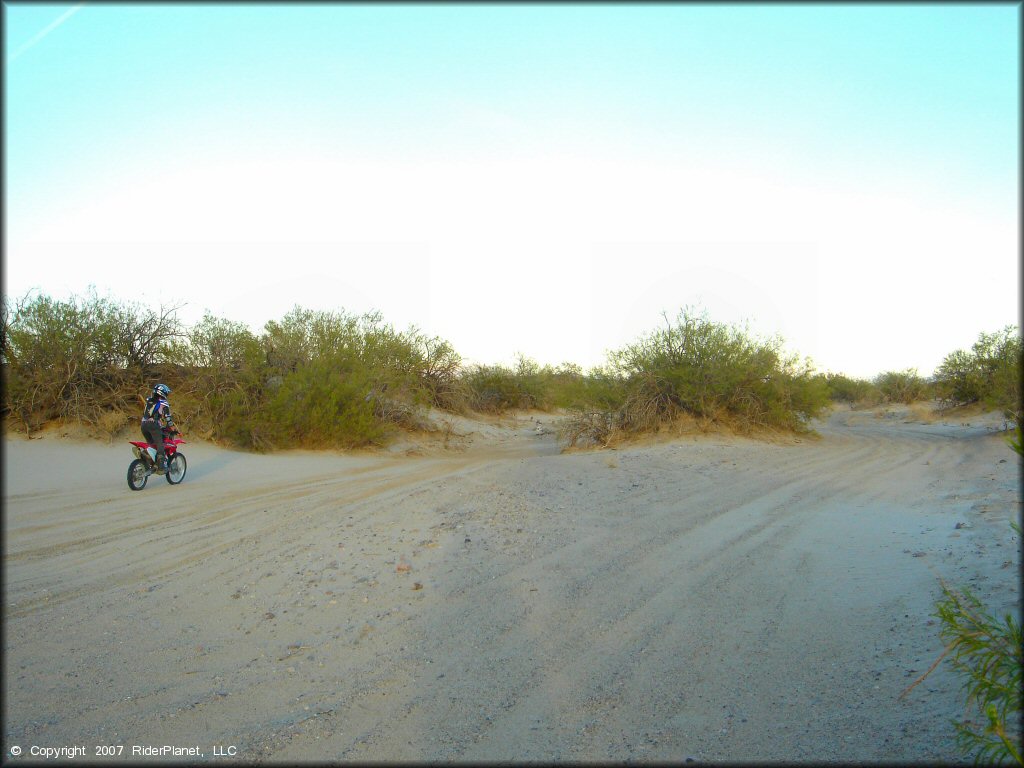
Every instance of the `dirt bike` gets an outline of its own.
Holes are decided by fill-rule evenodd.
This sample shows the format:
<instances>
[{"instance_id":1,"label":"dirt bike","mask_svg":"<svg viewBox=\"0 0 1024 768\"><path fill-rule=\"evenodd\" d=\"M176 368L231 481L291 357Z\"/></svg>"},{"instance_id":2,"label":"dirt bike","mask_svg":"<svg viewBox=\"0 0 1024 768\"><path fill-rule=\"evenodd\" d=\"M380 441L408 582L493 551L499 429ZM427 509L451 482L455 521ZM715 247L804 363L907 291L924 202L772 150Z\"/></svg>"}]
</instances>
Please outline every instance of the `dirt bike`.
<instances>
[{"instance_id":1,"label":"dirt bike","mask_svg":"<svg viewBox=\"0 0 1024 768\"><path fill-rule=\"evenodd\" d=\"M130 463L127 474L128 487L134 491L143 490L151 474L163 474L169 484L175 485L183 480L187 467L186 457L177 448L186 441L179 437L180 432L163 430L166 459L166 470L160 469L156 461L156 446L144 441L129 441L137 458Z\"/></svg>"}]
</instances>

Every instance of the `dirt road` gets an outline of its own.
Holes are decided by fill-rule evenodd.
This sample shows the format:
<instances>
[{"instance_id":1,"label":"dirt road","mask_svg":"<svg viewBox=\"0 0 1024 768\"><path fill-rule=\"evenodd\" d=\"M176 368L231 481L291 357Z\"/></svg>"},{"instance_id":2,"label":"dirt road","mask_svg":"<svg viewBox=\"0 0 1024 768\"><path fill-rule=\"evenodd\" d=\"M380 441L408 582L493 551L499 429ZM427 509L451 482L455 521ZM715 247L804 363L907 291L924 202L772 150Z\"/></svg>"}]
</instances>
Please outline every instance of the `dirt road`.
<instances>
[{"instance_id":1,"label":"dirt road","mask_svg":"<svg viewBox=\"0 0 1024 768\"><path fill-rule=\"evenodd\" d=\"M1008 523L1021 515L1020 463L986 420L969 425L840 410L819 426L820 438L779 444L711 436L597 452L560 454L552 433L523 427L495 430L461 450L413 456L298 452L262 457L190 443L186 481L174 488L155 476L143 492L126 487L127 445L5 438L4 739L6 748L83 746L93 760L96 745L136 746L198 747L201 762L237 759L272 762L356 760L655 761L958 761L949 720L964 714L959 682L944 664L902 701L897 697L942 651L931 615L941 579L971 586L995 612L1019 611L1019 543Z\"/></svg>"}]
</instances>

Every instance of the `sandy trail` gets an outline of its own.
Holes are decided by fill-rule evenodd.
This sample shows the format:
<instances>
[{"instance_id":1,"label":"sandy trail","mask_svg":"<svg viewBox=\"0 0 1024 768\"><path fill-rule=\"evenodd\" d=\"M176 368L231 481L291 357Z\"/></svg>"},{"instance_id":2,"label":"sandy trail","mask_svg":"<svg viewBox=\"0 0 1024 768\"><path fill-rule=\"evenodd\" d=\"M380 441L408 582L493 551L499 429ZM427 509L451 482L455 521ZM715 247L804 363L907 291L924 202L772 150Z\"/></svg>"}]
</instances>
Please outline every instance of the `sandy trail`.
<instances>
[{"instance_id":1,"label":"sandy trail","mask_svg":"<svg viewBox=\"0 0 1024 768\"><path fill-rule=\"evenodd\" d=\"M262 457L189 444L186 481L174 488L154 476L144 492L129 492L123 477L130 455L126 446L5 438L5 744L50 746L118 744L195 746L212 760L214 746L234 746L242 761L674 760L959 761L948 721L964 714L958 681L944 664L902 701L897 697L942 651L931 615L941 577L973 588L994 611L1019 611L1019 548L1008 522L1020 516L1020 463L986 420L969 425L840 410L819 426L820 438L784 444L708 436L599 452L560 454L552 436L523 427L485 431L465 449L411 457L300 452Z\"/></svg>"}]
</instances>

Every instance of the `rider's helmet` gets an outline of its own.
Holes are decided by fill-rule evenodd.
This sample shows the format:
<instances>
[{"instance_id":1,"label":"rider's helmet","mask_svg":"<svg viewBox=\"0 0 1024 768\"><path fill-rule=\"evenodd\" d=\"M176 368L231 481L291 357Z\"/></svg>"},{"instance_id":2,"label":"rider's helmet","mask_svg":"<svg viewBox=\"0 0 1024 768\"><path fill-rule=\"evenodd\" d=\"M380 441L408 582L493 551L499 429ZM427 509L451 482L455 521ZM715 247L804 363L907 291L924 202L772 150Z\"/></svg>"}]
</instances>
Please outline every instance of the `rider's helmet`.
<instances>
[{"instance_id":1,"label":"rider's helmet","mask_svg":"<svg viewBox=\"0 0 1024 768\"><path fill-rule=\"evenodd\" d=\"M165 398L171 393L171 389L167 385L162 383L157 383L153 388L153 393Z\"/></svg>"}]
</instances>

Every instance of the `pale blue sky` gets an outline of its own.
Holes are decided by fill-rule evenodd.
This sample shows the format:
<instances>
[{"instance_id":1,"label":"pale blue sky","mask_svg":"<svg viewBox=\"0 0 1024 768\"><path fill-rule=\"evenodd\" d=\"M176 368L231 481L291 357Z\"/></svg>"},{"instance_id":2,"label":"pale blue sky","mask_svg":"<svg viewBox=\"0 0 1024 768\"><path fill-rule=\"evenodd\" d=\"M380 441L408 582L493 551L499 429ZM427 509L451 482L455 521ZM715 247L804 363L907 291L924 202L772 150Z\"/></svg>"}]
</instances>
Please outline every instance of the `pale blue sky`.
<instances>
[{"instance_id":1,"label":"pale blue sky","mask_svg":"<svg viewBox=\"0 0 1024 768\"><path fill-rule=\"evenodd\" d=\"M5 4L6 292L82 293L90 283L120 298L187 302L186 319L206 310L259 327L296 304L361 311L375 307L400 328L410 322L449 339L467 358L498 363L520 351L543 361L588 363L659 324L659 313L698 303L724 322L747 319L763 334L778 333L825 368L861 375L912 365L929 374L945 353L1018 318L1019 8L1012 5L401 5ZM165 285L139 285L139 261L162 258L167 265Z\"/></svg>"}]
</instances>

